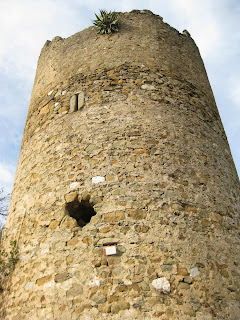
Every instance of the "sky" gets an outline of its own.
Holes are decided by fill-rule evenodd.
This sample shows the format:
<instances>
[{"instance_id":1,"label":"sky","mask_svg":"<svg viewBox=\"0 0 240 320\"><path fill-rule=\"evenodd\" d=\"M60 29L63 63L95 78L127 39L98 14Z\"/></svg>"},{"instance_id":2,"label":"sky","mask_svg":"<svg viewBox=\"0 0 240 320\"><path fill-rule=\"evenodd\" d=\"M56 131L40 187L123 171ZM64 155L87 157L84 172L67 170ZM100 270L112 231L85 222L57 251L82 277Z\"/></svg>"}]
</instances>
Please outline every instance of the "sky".
<instances>
[{"instance_id":1,"label":"sky","mask_svg":"<svg viewBox=\"0 0 240 320\"><path fill-rule=\"evenodd\" d=\"M163 17L163 21L169 24L180 32L187 29L198 46L206 68L229 143L236 167L239 175L240 171L240 61L240 0L152 0L148 1L136 0L90 0L86 1L80 0L0 0L0 136L0 188L4 188L6 192L11 192L15 172L18 159L27 112L39 54L46 40L52 40L56 35L66 38L92 25L92 21L95 17L93 13L98 13L100 9L128 12L134 9L149 9L154 13Z\"/></svg>"}]
</instances>

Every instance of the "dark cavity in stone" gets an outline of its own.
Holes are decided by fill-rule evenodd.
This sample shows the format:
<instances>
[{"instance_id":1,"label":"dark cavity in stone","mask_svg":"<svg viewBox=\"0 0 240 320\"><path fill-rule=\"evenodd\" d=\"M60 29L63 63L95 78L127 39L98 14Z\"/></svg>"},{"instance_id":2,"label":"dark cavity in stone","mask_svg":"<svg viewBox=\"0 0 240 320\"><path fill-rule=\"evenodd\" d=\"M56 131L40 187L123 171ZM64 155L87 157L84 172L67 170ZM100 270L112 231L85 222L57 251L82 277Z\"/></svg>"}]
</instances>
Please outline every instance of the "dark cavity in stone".
<instances>
[{"instance_id":1,"label":"dark cavity in stone","mask_svg":"<svg viewBox=\"0 0 240 320\"><path fill-rule=\"evenodd\" d=\"M73 200L75 201L66 204L66 208L67 214L75 219L80 227L83 227L91 221L92 216L96 215L96 213L92 206L89 202L89 200L82 200L80 203L78 199Z\"/></svg>"}]
</instances>

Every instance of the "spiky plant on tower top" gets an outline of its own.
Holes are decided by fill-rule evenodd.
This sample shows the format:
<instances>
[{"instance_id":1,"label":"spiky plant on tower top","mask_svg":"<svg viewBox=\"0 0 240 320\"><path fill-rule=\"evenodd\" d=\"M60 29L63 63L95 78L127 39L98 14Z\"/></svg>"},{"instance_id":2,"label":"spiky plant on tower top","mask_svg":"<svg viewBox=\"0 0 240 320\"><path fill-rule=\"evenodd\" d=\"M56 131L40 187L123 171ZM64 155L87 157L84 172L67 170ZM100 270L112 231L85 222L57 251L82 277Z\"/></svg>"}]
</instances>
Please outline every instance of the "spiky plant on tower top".
<instances>
[{"instance_id":1,"label":"spiky plant on tower top","mask_svg":"<svg viewBox=\"0 0 240 320\"><path fill-rule=\"evenodd\" d=\"M98 33L103 34L107 34L111 35L113 32L117 32L120 24L119 20L118 20L116 12L108 12L105 10L100 10L100 14L99 15L95 14L95 15L97 19L95 20L93 20L93 24L97 27L98 31Z\"/></svg>"}]
</instances>

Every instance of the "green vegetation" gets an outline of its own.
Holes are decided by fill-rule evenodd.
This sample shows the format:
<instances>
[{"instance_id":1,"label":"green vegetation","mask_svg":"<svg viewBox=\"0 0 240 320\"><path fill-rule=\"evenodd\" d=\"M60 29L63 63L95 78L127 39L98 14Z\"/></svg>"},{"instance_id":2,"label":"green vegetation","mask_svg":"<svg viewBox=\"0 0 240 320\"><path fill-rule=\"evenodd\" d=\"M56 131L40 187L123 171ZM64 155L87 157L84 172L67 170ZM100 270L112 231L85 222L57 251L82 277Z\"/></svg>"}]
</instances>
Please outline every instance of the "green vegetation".
<instances>
[{"instance_id":1,"label":"green vegetation","mask_svg":"<svg viewBox=\"0 0 240 320\"><path fill-rule=\"evenodd\" d=\"M7 282L7 280L11 273L15 268L16 263L19 261L19 251L16 240L10 242L10 249L9 253L2 249L0 252L0 291L3 291L3 284ZM1 239L0 246L3 240L4 239Z\"/></svg>"},{"instance_id":2,"label":"green vegetation","mask_svg":"<svg viewBox=\"0 0 240 320\"><path fill-rule=\"evenodd\" d=\"M98 30L98 33L102 34L106 34L111 35L113 32L117 32L120 24L119 20L118 20L116 12L108 12L105 10L100 10L100 14L99 15L95 14L95 15L97 19L95 20L93 20L93 24L95 25Z\"/></svg>"}]
</instances>

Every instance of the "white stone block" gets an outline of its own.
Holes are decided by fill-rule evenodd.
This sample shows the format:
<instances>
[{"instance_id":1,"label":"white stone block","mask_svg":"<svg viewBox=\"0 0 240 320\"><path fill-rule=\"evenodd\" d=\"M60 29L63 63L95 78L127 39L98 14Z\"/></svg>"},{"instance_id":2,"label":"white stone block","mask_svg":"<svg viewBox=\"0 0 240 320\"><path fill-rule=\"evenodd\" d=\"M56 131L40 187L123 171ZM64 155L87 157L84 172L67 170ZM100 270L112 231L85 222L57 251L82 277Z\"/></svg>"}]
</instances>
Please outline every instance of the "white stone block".
<instances>
[{"instance_id":1,"label":"white stone block","mask_svg":"<svg viewBox=\"0 0 240 320\"><path fill-rule=\"evenodd\" d=\"M44 254L49 252L49 250L50 249L46 248L42 250L41 249L41 254Z\"/></svg>"},{"instance_id":2,"label":"white stone block","mask_svg":"<svg viewBox=\"0 0 240 320\"><path fill-rule=\"evenodd\" d=\"M22 258L22 260L26 260L25 261L29 259L29 255L23 255Z\"/></svg>"},{"instance_id":3,"label":"white stone block","mask_svg":"<svg viewBox=\"0 0 240 320\"><path fill-rule=\"evenodd\" d=\"M25 285L24 289L27 290L32 289L34 285L34 282L29 282Z\"/></svg>"},{"instance_id":4,"label":"white stone block","mask_svg":"<svg viewBox=\"0 0 240 320\"><path fill-rule=\"evenodd\" d=\"M95 276L95 278L89 282L89 286L91 287L95 286L99 286L100 284L99 279L98 281L98 277Z\"/></svg>"},{"instance_id":5,"label":"white stone block","mask_svg":"<svg viewBox=\"0 0 240 320\"><path fill-rule=\"evenodd\" d=\"M93 184L97 184L105 181L105 177L101 176L96 176L92 178L92 182Z\"/></svg>"},{"instance_id":6,"label":"white stone block","mask_svg":"<svg viewBox=\"0 0 240 320\"><path fill-rule=\"evenodd\" d=\"M195 268L191 268L190 271L190 276L192 277L196 277L197 276L199 272L197 267L193 267Z\"/></svg>"},{"instance_id":7,"label":"white stone block","mask_svg":"<svg viewBox=\"0 0 240 320\"><path fill-rule=\"evenodd\" d=\"M70 189L80 188L78 187L80 187L80 183L78 182L74 182L70 184Z\"/></svg>"},{"instance_id":8,"label":"white stone block","mask_svg":"<svg viewBox=\"0 0 240 320\"><path fill-rule=\"evenodd\" d=\"M156 90L156 89L153 85L145 84L141 86L142 89L147 90Z\"/></svg>"},{"instance_id":9,"label":"white stone block","mask_svg":"<svg viewBox=\"0 0 240 320\"><path fill-rule=\"evenodd\" d=\"M116 247L117 246L108 246L110 247L105 247L105 251L107 256L112 255L116 255L117 252Z\"/></svg>"},{"instance_id":10,"label":"white stone block","mask_svg":"<svg viewBox=\"0 0 240 320\"><path fill-rule=\"evenodd\" d=\"M51 288L55 286L55 282L53 281L54 280L50 281L44 284L43 287L44 288Z\"/></svg>"},{"instance_id":11,"label":"white stone block","mask_svg":"<svg viewBox=\"0 0 240 320\"><path fill-rule=\"evenodd\" d=\"M152 286L157 290L164 293L169 293L171 291L170 286L170 284L168 280L164 277L160 278L159 278L152 281Z\"/></svg>"}]
</instances>

